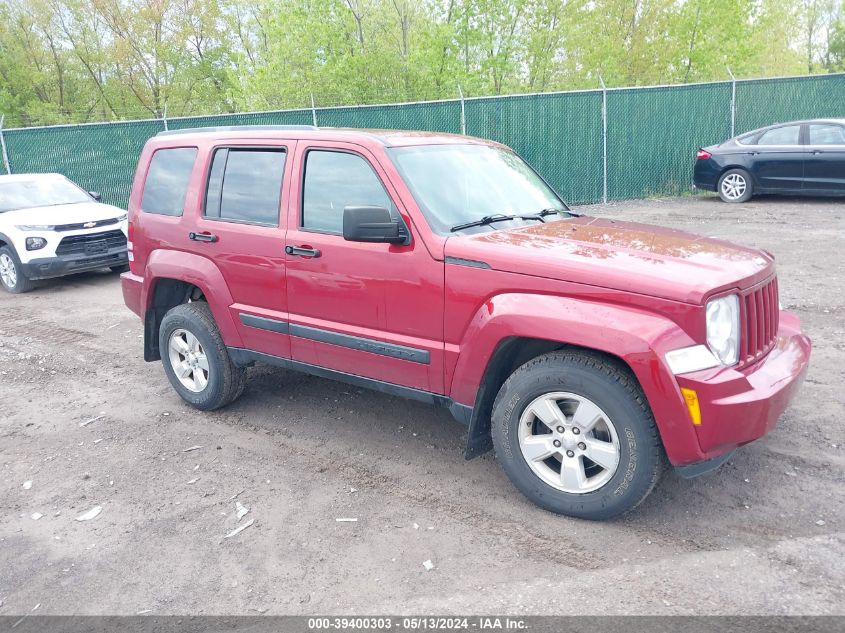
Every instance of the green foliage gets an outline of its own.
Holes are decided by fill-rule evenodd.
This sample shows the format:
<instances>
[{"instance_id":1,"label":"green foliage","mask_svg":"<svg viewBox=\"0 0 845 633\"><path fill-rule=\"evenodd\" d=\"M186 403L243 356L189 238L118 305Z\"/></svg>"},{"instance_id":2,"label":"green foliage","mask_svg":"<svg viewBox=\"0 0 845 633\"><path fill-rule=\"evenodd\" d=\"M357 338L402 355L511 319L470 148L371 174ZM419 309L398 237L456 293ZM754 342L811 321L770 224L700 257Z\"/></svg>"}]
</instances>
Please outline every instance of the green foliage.
<instances>
[{"instance_id":1,"label":"green foliage","mask_svg":"<svg viewBox=\"0 0 845 633\"><path fill-rule=\"evenodd\" d=\"M437 0L0 0L0 111L6 115L6 126L101 120L222 113L246 110L309 107L312 94L318 105L378 103L453 98L462 90L466 96L596 88L600 75L609 86L683 83L727 79L727 66L738 76L767 76L840 70L845 67L845 18L840 0Z\"/></svg>"}]
</instances>

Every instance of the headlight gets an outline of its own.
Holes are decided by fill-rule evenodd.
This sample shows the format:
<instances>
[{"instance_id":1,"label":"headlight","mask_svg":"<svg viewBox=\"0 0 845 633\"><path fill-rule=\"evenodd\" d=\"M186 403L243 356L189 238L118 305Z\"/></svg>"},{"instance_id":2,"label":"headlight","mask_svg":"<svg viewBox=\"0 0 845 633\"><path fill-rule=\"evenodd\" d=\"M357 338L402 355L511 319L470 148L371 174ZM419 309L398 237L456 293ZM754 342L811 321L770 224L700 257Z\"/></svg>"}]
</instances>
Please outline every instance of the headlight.
<instances>
[{"instance_id":1,"label":"headlight","mask_svg":"<svg viewBox=\"0 0 845 633\"><path fill-rule=\"evenodd\" d=\"M710 349L723 365L729 366L734 364L738 361L739 347L739 304L737 295L732 295L709 301L706 307L706 323L707 343Z\"/></svg>"},{"instance_id":2,"label":"headlight","mask_svg":"<svg viewBox=\"0 0 845 633\"><path fill-rule=\"evenodd\" d=\"M45 247L47 243L46 239L42 237L27 237L25 241L26 250L31 251L38 250Z\"/></svg>"},{"instance_id":3,"label":"headlight","mask_svg":"<svg viewBox=\"0 0 845 633\"><path fill-rule=\"evenodd\" d=\"M56 227L53 225L16 225L15 228L22 231L53 231Z\"/></svg>"}]
</instances>

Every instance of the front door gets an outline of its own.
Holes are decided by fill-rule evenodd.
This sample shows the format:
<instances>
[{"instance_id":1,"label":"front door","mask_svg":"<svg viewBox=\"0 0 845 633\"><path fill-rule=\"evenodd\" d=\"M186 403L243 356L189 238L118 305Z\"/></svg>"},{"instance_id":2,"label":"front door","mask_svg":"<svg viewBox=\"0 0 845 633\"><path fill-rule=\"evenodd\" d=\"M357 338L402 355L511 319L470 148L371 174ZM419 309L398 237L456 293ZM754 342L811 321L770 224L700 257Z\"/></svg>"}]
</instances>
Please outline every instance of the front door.
<instances>
[{"instance_id":1,"label":"front door","mask_svg":"<svg viewBox=\"0 0 845 633\"><path fill-rule=\"evenodd\" d=\"M805 163L804 180L804 190L809 193L845 193L845 126L833 123L808 124L807 158Z\"/></svg>"},{"instance_id":2,"label":"front door","mask_svg":"<svg viewBox=\"0 0 845 633\"><path fill-rule=\"evenodd\" d=\"M769 191L798 191L802 189L805 149L800 140L801 124L795 124L771 129L763 133L749 149L753 159L751 168L757 188Z\"/></svg>"},{"instance_id":3,"label":"front door","mask_svg":"<svg viewBox=\"0 0 845 633\"><path fill-rule=\"evenodd\" d=\"M287 331L287 297L285 289L284 224L290 168L290 151L296 143L248 141L249 144L229 143L210 148L204 169L203 192L196 222L188 243L194 252L210 258L221 272L233 300L229 309L246 348L275 356L290 357L290 346Z\"/></svg>"},{"instance_id":4,"label":"front door","mask_svg":"<svg viewBox=\"0 0 845 633\"><path fill-rule=\"evenodd\" d=\"M300 141L293 168L302 187L291 197L286 244L287 293L290 316L291 356L295 361L402 386L438 393L443 393L443 263L434 260L420 240L407 213L374 155L356 144ZM387 207L404 225L408 238L405 244L346 242L341 233L345 206L366 205Z\"/></svg>"}]
</instances>

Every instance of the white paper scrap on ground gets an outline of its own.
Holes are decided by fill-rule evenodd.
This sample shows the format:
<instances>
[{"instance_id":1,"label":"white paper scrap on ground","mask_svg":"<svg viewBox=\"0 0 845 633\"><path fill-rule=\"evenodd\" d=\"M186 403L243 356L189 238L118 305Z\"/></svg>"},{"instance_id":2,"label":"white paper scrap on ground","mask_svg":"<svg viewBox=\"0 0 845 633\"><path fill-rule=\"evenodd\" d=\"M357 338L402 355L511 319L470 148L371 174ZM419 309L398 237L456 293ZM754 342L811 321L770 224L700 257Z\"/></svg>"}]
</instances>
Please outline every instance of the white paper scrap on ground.
<instances>
[{"instance_id":1,"label":"white paper scrap on ground","mask_svg":"<svg viewBox=\"0 0 845 633\"><path fill-rule=\"evenodd\" d=\"M250 519L250 520L243 524L239 526L224 536L227 539L235 536L244 530L249 527L254 523L254 519Z\"/></svg>"},{"instance_id":2,"label":"white paper scrap on ground","mask_svg":"<svg viewBox=\"0 0 845 633\"><path fill-rule=\"evenodd\" d=\"M99 515L102 511L102 507L98 505L93 507L92 509L76 518L77 521L87 521L93 519Z\"/></svg>"}]
</instances>

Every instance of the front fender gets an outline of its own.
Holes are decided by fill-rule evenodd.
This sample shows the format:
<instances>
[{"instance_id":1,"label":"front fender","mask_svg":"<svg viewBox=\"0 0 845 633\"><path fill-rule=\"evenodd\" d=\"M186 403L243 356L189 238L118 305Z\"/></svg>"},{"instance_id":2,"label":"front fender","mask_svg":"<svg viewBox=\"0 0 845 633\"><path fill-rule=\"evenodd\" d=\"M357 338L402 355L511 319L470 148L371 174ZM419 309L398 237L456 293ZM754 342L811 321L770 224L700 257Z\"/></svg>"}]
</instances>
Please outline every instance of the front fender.
<instances>
[{"instance_id":1,"label":"front fender","mask_svg":"<svg viewBox=\"0 0 845 633\"><path fill-rule=\"evenodd\" d=\"M452 374L446 376L452 400L472 406L475 414L471 425L468 445L479 439L472 435L489 426L489 420L475 420L484 413L478 399L487 369L497 350L502 344L515 337L546 340L603 352L621 359L632 371L638 380L649 402L670 461L674 463L687 463L699 460L703 457L677 382L665 362L665 351L694 344L693 340L672 320L657 314L629 306L558 296L521 293L511 293L490 298L477 312L471 320L456 351L457 357Z\"/></svg>"},{"instance_id":2,"label":"front fender","mask_svg":"<svg viewBox=\"0 0 845 633\"><path fill-rule=\"evenodd\" d=\"M156 281L160 279L173 279L195 285L203 292L224 342L227 346L244 347L239 332L228 308L234 303L231 293L220 270L211 260L194 254L170 250L161 249L150 252L144 272L144 280L141 305L149 310Z\"/></svg>"}]
</instances>

